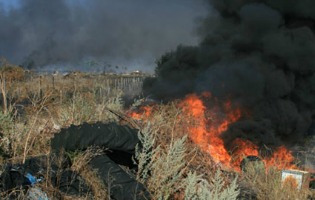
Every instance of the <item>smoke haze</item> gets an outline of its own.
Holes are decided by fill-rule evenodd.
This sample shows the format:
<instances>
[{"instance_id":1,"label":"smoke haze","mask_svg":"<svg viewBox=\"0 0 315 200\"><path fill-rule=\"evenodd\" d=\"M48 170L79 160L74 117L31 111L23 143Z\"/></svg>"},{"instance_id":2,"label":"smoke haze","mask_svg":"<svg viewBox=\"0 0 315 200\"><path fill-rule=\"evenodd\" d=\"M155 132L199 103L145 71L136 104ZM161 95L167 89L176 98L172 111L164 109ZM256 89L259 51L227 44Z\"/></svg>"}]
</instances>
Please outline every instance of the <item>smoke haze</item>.
<instances>
[{"instance_id":1,"label":"smoke haze","mask_svg":"<svg viewBox=\"0 0 315 200\"><path fill-rule=\"evenodd\" d=\"M174 48L179 44L197 44L197 37L194 33L197 18L205 15L206 9L203 1L181 0L162 0L158 1L148 0L122 0L118 1L110 0L55 0L51 1L35 0L23 0L16 2L14 6L9 7L0 3L0 56L6 57L10 61L16 64L20 64L30 68L38 68L53 65L76 65L86 59L92 59L99 60L107 65L123 65L127 67L133 66L137 69L142 66L141 70L152 71L154 60L165 52Z\"/></svg>"}]
</instances>

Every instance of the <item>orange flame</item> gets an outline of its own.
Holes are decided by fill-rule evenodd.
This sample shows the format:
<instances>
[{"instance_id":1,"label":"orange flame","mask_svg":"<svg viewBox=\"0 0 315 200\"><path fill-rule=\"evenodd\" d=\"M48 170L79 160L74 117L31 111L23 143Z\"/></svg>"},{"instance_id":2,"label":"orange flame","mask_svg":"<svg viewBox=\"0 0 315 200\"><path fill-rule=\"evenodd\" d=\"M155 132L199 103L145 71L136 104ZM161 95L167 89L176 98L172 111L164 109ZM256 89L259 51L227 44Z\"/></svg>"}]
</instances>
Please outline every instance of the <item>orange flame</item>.
<instances>
[{"instance_id":1,"label":"orange flame","mask_svg":"<svg viewBox=\"0 0 315 200\"><path fill-rule=\"evenodd\" d=\"M186 96L186 97L180 104L185 114L192 116L197 123L193 126L188 128L190 137L193 142L199 145L202 150L210 154L214 161L227 167L239 171L240 162L245 157L250 155L259 156L259 147L250 141L238 138L233 141L235 148L233 152L228 152L224 145L224 141L221 137L222 133L226 131L230 125L240 119L241 115L241 112L239 108L233 109L231 101L226 102L220 112L224 113L217 112L221 110L216 107L211 109L206 107L202 99L195 94L191 94ZM270 158L264 158L265 166L276 166L279 168L296 168L292 163L294 159L291 152L283 146L277 149ZM203 93L202 97L210 98L212 94L208 93ZM210 112L210 119L207 118L207 112Z\"/></svg>"},{"instance_id":2,"label":"orange flame","mask_svg":"<svg viewBox=\"0 0 315 200\"><path fill-rule=\"evenodd\" d=\"M195 126L189 128L190 136L193 142L199 145L202 150L208 152L216 163L220 163L226 166L230 167L231 157L224 145L224 141L220 137L222 132L226 131L229 125L239 119L241 115L239 110L232 110L230 102L226 103L225 108L227 113L225 118L221 119L215 112L210 113L211 115L210 124L205 116L206 108L202 100L195 94L191 94L186 97L180 105L183 109L184 113L192 116L198 124L195 124ZM210 98L210 95L205 96ZM208 129L208 124L211 126Z\"/></svg>"},{"instance_id":3,"label":"orange flame","mask_svg":"<svg viewBox=\"0 0 315 200\"><path fill-rule=\"evenodd\" d=\"M145 119L146 119L151 115L152 111L152 107L148 106L144 106L140 108L141 109L136 112L131 112L127 114L134 119L138 120Z\"/></svg>"},{"instance_id":4,"label":"orange flame","mask_svg":"<svg viewBox=\"0 0 315 200\"><path fill-rule=\"evenodd\" d=\"M241 160L247 156L259 156L259 149L257 145L250 141L239 138L235 139L232 143L235 148L230 153L225 147L223 139L221 137L222 133L228 130L229 126L240 119L242 115L240 108L233 108L231 101L227 101L222 106L218 106L217 99L211 99L212 95L208 92L204 92L201 96L194 94L187 95L178 105L183 110L183 117L189 121L187 129L190 137L193 142L199 146L201 150L211 155L215 163L222 165L226 168L230 168L240 172L240 167ZM277 166L279 169L288 168L292 169L296 168L293 164L294 158L291 152L282 146L275 150L272 156L264 159L263 160L266 166ZM139 120L147 120L153 113L153 106L144 106L137 112L128 113L133 118ZM216 106L205 106L205 103L210 103Z\"/></svg>"},{"instance_id":5,"label":"orange flame","mask_svg":"<svg viewBox=\"0 0 315 200\"><path fill-rule=\"evenodd\" d=\"M235 149L233 152L234 157L233 160L233 165L234 169L240 169L237 167L239 167L242 160L244 158L251 155L254 156L259 156L259 153L257 145L256 145L250 141L238 138L233 141L233 142Z\"/></svg>"},{"instance_id":6,"label":"orange flame","mask_svg":"<svg viewBox=\"0 0 315 200\"><path fill-rule=\"evenodd\" d=\"M294 155L293 157L292 152L287 149L283 146L278 147L273 153L272 157L264 159L266 165L269 166L275 166L280 169L285 169L283 168L292 169L296 169L297 167L293 164L294 160Z\"/></svg>"},{"instance_id":7,"label":"orange flame","mask_svg":"<svg viewBox=\"0 0 315 200\"><path fill-rule=\"evenodd\" d=\"M180 103L180 105L185 113L192 116L194 118L194 122L196 122L193 127L189 127L190 132L190 136L193 142L200 145L202 149L203 149L207 142L206 139L206 131L205 127L206 127L205 117L204 113L205 113L206 108L203 104L203 102L199 99L197 95L193 94L188 96L187 96L185 100L184 101Z\"/></svg>"}]
</instances>

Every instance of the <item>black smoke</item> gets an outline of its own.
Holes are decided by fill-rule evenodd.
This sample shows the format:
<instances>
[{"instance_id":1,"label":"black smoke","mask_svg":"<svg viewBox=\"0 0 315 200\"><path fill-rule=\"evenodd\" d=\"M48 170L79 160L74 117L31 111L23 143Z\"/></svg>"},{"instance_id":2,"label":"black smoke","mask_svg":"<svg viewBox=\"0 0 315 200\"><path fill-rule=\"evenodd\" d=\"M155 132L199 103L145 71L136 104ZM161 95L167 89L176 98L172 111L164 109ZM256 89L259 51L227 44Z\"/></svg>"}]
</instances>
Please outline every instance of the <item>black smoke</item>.
<instances>
[{"instance_id":1,"label":"black smoke","mask_svg":"<svg viewBox=\"0 0 315 200\"><path fill-rule=\"evenodd\" d=\"M315 1L303 0L298 1L287 0L209 0L212 9L208 16L202 21L198 32L203 39L199 46L179 46L176 50L166 53L157 61L156 78L147 79L144 85L145 94L154 95L158 98L167 100L184 97L187 93L209 91L222 102L231 99L234 105L248 111L248 115L232 125L224 136L227 145L237 137L248 139L262 146L267 145L291 144L303 138L309 131L312 124L315 120Z\"/></svg>"},{"instance_id":2,"label":"black smoke","mask_svg":"<svg viewBox=\"0 0 315 200\"><path fill-rule=\"evenodd\" d=\"M195 18L206 14L202 0L197 1L187 0L162 0L158 1L148 0L58 0L49 1L37 0L20 0L18 5L10 9L0 5L0 55L17 64L21 64L26 67L36 68L52 65L75 65L85 60L100 60L108 65L139 65L135 68L142 66L144 70L151 71L144 68L154 64L155 57L159 56L164 52L175 47L180 43L189 44L196 44L198 39L194 34L195 24Z\"/></svg>"}]
</instances>

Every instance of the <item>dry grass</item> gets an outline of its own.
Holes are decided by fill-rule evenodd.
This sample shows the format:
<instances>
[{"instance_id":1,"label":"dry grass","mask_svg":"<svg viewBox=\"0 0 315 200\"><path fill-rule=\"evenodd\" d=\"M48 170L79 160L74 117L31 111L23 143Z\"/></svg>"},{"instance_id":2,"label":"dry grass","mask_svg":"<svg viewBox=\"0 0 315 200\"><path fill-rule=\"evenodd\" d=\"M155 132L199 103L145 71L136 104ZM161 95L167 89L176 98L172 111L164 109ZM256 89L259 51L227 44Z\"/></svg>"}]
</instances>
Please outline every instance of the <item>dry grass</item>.
<instances>
[{"instance_id":1,"label":"dry grass","mask_svg":"<svg viewBox=\"0 0 315 200\"><path fill-rule=\"evenodd\" d=\"M309 189L297 190L281 183L280 171L273 169L269 169L268 173L248 172L239 176L235 173L222 170L220 166L214 164L210 156L199 149L190 139L187 135L189 127L193 126L194 120L185 116L177 106L177 101L162 105L157 105L152 109L153 114L138 123L143 131L140 137L144 146L136 152L135 159L139 166L136 178L146 186L154 199L236 199L241 190L244 199L249 199L249 195L244 195L244 190L258 199L306 199L310 194ZM106 122L114 121L119 122L119 118L107 110L108 108L125 114L122 100L122 96L130 91L130 86L125 90L116 82L110 82L105 76L78 74L65 77L61 75L35 76L23 73L23 78L6 80L5 94L8 104L0 113L0 131L2 135L0 140L1 154L1 163L9 162L23 162L26 158L50 153L49 141L57 131L72 124L91 123L99 121ZM110 199L105 185L101 183L94 171L88 168L87 164L92 157L98 154L98 151L89 150L85 152L73 155L73 164L71 168L82 176L91 187L93 192L93 199ZM78 197L64 196L57 191L48 181L38 186L52 198L78 199ZM90 199L90 195L80 197L82 199ZM26 198L21 194L21 199Z\"/></svg>"},{"instance_id":2,"label":"dry grass","mask_svg":"<svg viewBox=\"0 0 315 200\"><path fill-rule=\"evenodd\" d=\"M72 124L80 124L84 122L91 122L101 121L106 122L119 120L116 116L106 110L107 107L121 112L123 107L121 98L122 94L122 90L118 89L112 89L105 94L105 86L101 89L93 77L87 77L80 81L76 79L59 77L59 81L55 80L54 86L51 85L50 76L33 76L33 77L14 81L6 81L5 96L8 96L8 108L0 110L0 131L2 135L0 140L1 156L1 165L7 162L16 163L23 163L27 158L39 155L48 155L50 152L50 146L49 142L53 135L61 129ZM95 199L104 199L104 195L108 196L104 186L102 186L95 173L85 167L91 152L88 151L84 154L78 155L74 162L73 169L82 175L92 187ZM39 185L48 195L60 197L61 196L51 184L47 182ZM26 198L21 193L21 199ZM63 197L70 200L73 197ZM90 196L81 198L90 199ZM99 96L102 92L105 96ZM3 110L9 111L5 114Z\"/></svg>"},{"instance_id":3,"label":"dry grass","mask_svg":"<svg viewBox=\"0 0 315 200\"><path fill-rule=\"evenodd\" d=\"M239 193L238 187L236 182L237 178L228 179L226 175L219 170L216 166L211 165L211 160L206 155L199 151L197 147L191 142L187 136L187 127L191 126L187 123L194 123L194 120L188 120L177 106L177 102L173 102L166 105L156 105L152 111L151 117L145 119L141 133L139 136L142 142L143 146L142 150L136 154L136 158L139 168L137 176L138 180L145 184L150 191L154 199L223 199L236 199ZM202 167L200 165L206 161L210 161ZM202 162L200 158L205 158ZM206 171L208 173L201 173Z\"/></svg>"},{"instance_id":4,"label":"dry grass","mask_svg":"<svg viewBox=\"0 0 315 200\"><path fill-rule=\"evenodd\" d=\"M253 168L245 173L243 175L240 182L243 187L244 185L249 194L258 199L274 199L285 200L289 199L302 200L307 199L311 195L311 191L308 188L298 189L294 185L288 184L284 184L281 179L281 170L276 169L274 168L270 168L265 171L258 172Z\"/></svg>"},{"instance_id":5,"label":"dry grass","mask_svg":"<svg viewBox=\"0 0 315 200\"><path fill-rule=\"evenodd\" d=\"M86 180L88 185L91 187L93 195L93 199L98 200L103 200L110 199L105 185L101 181L98 177L97 172L92 170L88 165L89 161L95 156L102 154L103 150L101 149L94 148L90 148L85 151L86 152L81 152L77 155L74 158L73 163L71 167L71 169L78 173ZM92 197L91 196L87 196L84 198L88 199Z\"/></svg>"}]
</instances>

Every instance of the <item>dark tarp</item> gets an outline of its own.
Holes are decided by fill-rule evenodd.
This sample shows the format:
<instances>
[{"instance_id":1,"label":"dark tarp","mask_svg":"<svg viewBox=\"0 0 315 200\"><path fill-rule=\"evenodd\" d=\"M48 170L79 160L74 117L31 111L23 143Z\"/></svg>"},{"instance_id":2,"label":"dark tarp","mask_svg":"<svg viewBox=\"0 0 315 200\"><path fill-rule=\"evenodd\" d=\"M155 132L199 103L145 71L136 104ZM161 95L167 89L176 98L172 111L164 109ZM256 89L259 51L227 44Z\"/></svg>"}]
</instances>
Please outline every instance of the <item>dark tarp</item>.
<instances>
[{"instance_id":1,"label":"dark tarp","mask_svg":"<svg viewBox=\"0 0 315 200\"><path fill-rule=\"evenodd\" d=\"M78 126L72 126L66 129L62 129L59 134L55 135L51 142L52 151L59 152L62 148L66 151L84 150L91 146L98 146L106 148L114 152L114 153L108 156L106 154L97 156L90 161L90 165L92 168L97 170L100 177L104 182L110 192L113 199L120 200L124 200L137 199L141 200L150 199L150 195L142 184L136 181L133 176L127 173L118 165L123 163L121 158L131 160L131 156L134 154L136 145L140 142L138 138L138 130L125 126L119 125L115 123L111 123L105 124L101 123L89 124L86 123ZM125 163L129 163L132 161L125 161ZM120 153L115 153L115 151Z\"/></svg>"},{"instance_id":2,"label":"dark tarp","mask_svg":"<svg viewBox=\"0 0 315 200\"><path fill-rule=\"evenodd\" d=\"M51 144L52 149L57 151L63 148L67 151L83 150L91 146L99 146L107 148L113 150L117 150L132 154L134 153L135 147L139 142L137 129L133 129L127 126L119 125L115 123L111 123L105 124L101 123L89 124L85 123L85 124L77 126L72 125L69 128L63 129L52 139Z\"/></svg>"}]
</instances>

